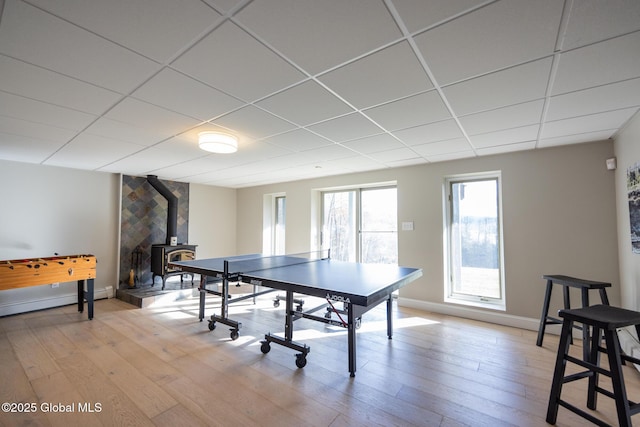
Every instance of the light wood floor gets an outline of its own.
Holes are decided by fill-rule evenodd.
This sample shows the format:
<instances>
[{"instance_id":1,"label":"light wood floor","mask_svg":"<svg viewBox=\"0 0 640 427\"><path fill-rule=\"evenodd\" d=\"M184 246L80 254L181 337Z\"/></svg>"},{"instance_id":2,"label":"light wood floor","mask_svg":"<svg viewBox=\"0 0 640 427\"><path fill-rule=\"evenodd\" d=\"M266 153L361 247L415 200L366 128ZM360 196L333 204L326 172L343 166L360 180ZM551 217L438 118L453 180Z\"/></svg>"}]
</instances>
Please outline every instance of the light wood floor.
<instances>
[{"instance_id":1,"label":"light wood floor","mask_svg":"<svg viewBox=\"0 0 640 427\"><path fill-rule=\"evenodd\" d=\"M306 368L296 369L294 351L275 345L267 356L260 353L260 340L266 332L281 333L283 329L282 307L275 309L268 297L257 302L260 310L249 304L234 307L230 313L243 324L238 341L230 341L228 328L221 324L212 332L197 319L197 299L188 299L162 307L139 309L118 300L97 300L95 318L90 322L72 306L0 318L0 402L35 403L36 413L0 413L0 425L87 426L97 425L166 426L460 426L544 426L558 336L547 334L542 348L536 347L534 332L397 307L393 340L386 339L384 304L365 315L358 336L358 368L354 379L348 374L345 330L306 320L296 321L294 338L311 346ZM565 385L563 397L583 407L586 399L584 380ZM625 369L627 387L632 398L640 398L640 374L629 365ZM600 395L597 415L616 425L614 402ZM558 426L584 426L588 422L560 407ZM207 304L207 316L213 313L217 303L213 297ZM61 406L71 412L50 412ZM576 356L582 350L574 345Z\"/></svg>"}]
</instances>

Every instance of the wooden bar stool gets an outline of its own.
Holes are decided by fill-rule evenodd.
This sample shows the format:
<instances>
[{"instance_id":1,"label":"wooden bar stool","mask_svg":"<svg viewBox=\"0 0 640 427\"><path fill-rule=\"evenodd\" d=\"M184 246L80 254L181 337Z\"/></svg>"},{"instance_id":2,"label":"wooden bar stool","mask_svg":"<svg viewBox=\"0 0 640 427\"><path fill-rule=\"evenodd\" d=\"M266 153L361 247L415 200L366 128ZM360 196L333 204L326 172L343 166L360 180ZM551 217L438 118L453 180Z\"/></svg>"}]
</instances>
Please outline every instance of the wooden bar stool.
<instances>
[{"instance_id":1,"label":"wooden bar stool","mask_svg":"<svg viewBox=\"0 0 640 427\"><path fill-rule=\"evenodd\" d=\"M640 365L640 359L622 354L616 329L633 325L640 337L640 312L633 311L607 305L596 305L588 307L560 311L558 315L564 319L560 339L546 418L547 423L556 424L559 406L562 406L600 426L609 426L604 421L561 399L562 384L588 377L587 408L596 410L597 394L599 393L615 400L619 426L624 427L632 425L630 417L640 411L640 404L628 400L623 375L622 366L626 360ZM588 356L585 360L569 356L570 339L575 321L581 323L584 329L592 328L592 337L587 350ZM568 361L588 369L584 371L565 376L565 369ZM600 374L611 378L613 391L601 388L598 383ZM600 353L607 353L609 364L609 370L600 367ZM603 333L606 347L601 346Z\"/></svg>"},{"instance_id":2,"label":"wooden bar stool","mask_svg":"<svg viewBox=\"0 0 640 427\"><path fill-rule=\"evenodd\" d=\"M589 290L598 290L602 304L609 305L606 288L611 286L611 283L592 281L561 275L542 275L546 282L546 290L542 310L536 345L542 346L546 325L551 324L563 324L562 320L549 315L549 310L553 285L554 284L563 286L564 309L571 309L569 289L573 287L581 290L582 307L589 307ZM588 329L583 329L583 345L589 340L589 334ZM582 329L580 326L576 326L577 329Z\"/></svg>"}]
</instances>

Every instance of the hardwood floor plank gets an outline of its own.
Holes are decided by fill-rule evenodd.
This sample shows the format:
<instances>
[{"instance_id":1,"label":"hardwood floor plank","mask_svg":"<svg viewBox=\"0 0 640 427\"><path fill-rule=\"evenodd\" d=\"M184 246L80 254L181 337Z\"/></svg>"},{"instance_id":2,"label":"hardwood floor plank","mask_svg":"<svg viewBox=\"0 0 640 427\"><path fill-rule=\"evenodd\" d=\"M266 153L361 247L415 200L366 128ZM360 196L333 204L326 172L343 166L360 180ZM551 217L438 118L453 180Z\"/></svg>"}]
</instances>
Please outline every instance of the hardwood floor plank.
<instances>
[{"instance_id":1,"label":"hardwood floor plank","mask_svg":"<svg viewBox=\"0 0 640 427\"><path fill-rule=\"evenodd\" d=\"M118 387L113 383L108 375L103 373L99 368L82 353L78 352L58 361L61 365L68 380L80 394L84 401L93 405L100 403L103 410L97 415L104 426L120 426L124 425L147 426L153 426L152 422L146 414Z\"/></svg>"},{"instance_id":2,"label":"hardwood floor plank","mask_svg":"<svg viewBox=\"0 0 640 427\"><path fill-rule=\"evenodd\" d=\"M305 369L295 367L295 351L274 344L268 354L261 354L260 343L266 332L281 334L284 328L284 308L274 308L270 296L254 305L246 302L230 307L230 316L242 322L239 339L231 341L227 327L219 324L214 331L208 331L207 322L198 322L198 298L187 298L169 306L138 309L117 300L97 300L95 318L90 322L71 306L0 318L0 397L6 401L71 403L76 402L101 403L100 413L68 413L0 414L0 425L144 425L169 426L192 425L223 426L431 426L448 427L492 425L546 426L545 417L558 340L555 334L546 335L543 348L535 346L536 332L394 306L394 339L387 340L384 305L366 313L357 335L358 366L355 379L348 376L346 330L306 319L294 322L294 339L311 346ZM586 380L565 384L562 397L584 408L586 399ZM632 366L624 366L627 389L632 400L640 400L640 373ZM615 425L616 409L610 398L599 397L597 415ZM561 427L583 426L587 421L560 407L557 425ZM220 311L215 299L207 299L207 316ZM571 349L572 354L581 356L580 340ZM600 379L606 389L607 378ZM569 366L569 373L579 369Z\"/></svg>"},{"instance_id":3,"label":"hardwood floor plank","mask_svg":"<svg viewBox=\"0 0 640 427\"><path fill-rule=\"evenodd\" d=\"M29 328L24 330L18 330L10 331L6 333L7 338L14 350L27 376L30 380L55 373L60 371L60 368L47 351L43 347L37 338Z\"/></svg>"}]
</instances>

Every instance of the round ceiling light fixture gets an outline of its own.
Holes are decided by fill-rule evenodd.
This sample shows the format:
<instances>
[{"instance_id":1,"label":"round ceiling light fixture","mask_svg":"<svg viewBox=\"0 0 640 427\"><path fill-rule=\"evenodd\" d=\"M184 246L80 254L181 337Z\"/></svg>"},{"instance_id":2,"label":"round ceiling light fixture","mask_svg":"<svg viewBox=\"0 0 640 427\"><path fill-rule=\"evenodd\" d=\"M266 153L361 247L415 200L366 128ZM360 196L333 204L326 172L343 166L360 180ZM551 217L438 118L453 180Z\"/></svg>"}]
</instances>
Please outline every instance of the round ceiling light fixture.
<instances>
[{"instance_id":1,"label":"round ceiling light fixture","mask_svg":"<svg viewBox=\"0 0 640 427\"><path fill-rule=\"evenodd\" d=\"M223 153L225 154L237 152L238 145L237 147L238 140L235 136L225 133L214 131L203 131L198 134L198 140L199 148L206 151L214 153Z\"/></svg>"}]
</instances>

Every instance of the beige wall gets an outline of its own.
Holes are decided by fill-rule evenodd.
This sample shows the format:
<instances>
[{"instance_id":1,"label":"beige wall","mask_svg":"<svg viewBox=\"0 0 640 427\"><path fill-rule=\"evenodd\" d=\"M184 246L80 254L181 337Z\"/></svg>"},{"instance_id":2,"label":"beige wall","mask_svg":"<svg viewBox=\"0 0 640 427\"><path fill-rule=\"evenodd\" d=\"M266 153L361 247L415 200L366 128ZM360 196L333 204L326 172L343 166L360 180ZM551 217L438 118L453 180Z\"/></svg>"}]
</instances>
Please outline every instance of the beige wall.
<instances>
[{"instance_id":1,"label":"beige wall","mask_svg":"<svg viewBox=\"0 0 640 427\"><path fill-rule=\"evenodd\" d=\"M98 260L95 283L96 297L106 297L109 285L114 291L117 286L117 259L119 228L120 182L119 175L4 161L0 161L0 180L2 184L2 199L0 211L0 260L54 256L55 252L62 255L81 254L94 254ZM66 283L55 289L48 285L0 292L0 315L8 314L73 303L78 299L74 283Z\"/></svg>"},{"instance_id":2,"label":"beige wall","mask_svg":"<svg viewBox=\"0 0 640 427\"><path fill-rule=\"evenodd\" d=\"M315 245L312 221L314 189L351 185L355 186L378 182L398 181L398 221L414 221L414 231L399 231L399 264L423 269L423 277L401 291L401 297L405 302L424 308L491 320L491 314L485 310L464 310L455 312L456 307L444 302L442 237L443 233L442 185L446 175L501 170L502 176L507 311L494 320L503 324L508 316L539 319L544 287L543 274L564 274L614 283L609 295L613 304L620 301L617 249L614 173L606 170L605 160L613 155L613 143L609 141L599 142L417 166L241 189L237 191L238 209L238 253L260 252L262 247L262 200L264 194L282 192L287 195L287 253L310 250ZM560 307L560 293L556 292L553 306Z\"/></svg>"},{"instance_id":3,"label":"beige wall","mask_svg":"<svg viewBox=\"0 0 640 427\"><path fill-rule=\"evenodd\" d=\"M219 257L236 253L236 190L227 188L194 184L190 184L189 227L189 242L197 246L197 258Z\"/></svg>"},{"instance_id":4,"label":"beige wall","mask_svg":"<svg viewBox=\"0 0 640 427\"><path fill-rule=\"evenodd\" d=\"M640 160L637 141L640 137L638 118L616 141L619 168L615 173L605 170L605 159L613 156L613 143L608 141L448 162L235 190L194 184L190 186L190 221L189 242L198 245L198 257L262 251L264 194L283 192L287 194L287 253L307 251L316 245L314 193L316 189L394 181L398 184L398 221L414 221L415 231L401 231L399 235L400 264L424 268L424 277L402 290L401 298L404 304L509 324L515 317L531 320L526 326L533 326L538 318L543 294L542 274L564 274L613 282L610 296L613 304L620 303L621 281L625 305L640 307L636 288L640 274L639 256L624 253L628 229L628 213L625 209L620 180L626 164ZM3 207L0 211L0 259L46 256L55 252L66 253L92 252L99 258L97 287L117 286L117 253L119 229L120 180L118 175L1 161L0 178L4 184ZM507 313L501 314L479 310L467 310L443 302L442 205L442 183L445 175L485 171L502 170L507 298ZM71 291L62 287L58 290L49 289L0 293L0 309L17 301L31 300ZM618 269L618 233L623 256ZM556 292L554 304L560 306L560 295ZM616 205L620 224L616 229ZM614 194L616 187L619 193L617 204Z\"/></svg>"},{"instance_id":5,"label":"beige wall","mask_svg":"<svg viewBox=\"0 0 640 427\"><path fill-rule=\"evenodd\" d=\"M629 309L640 310L640 254L632 254L630 236L630 226L626 178L627 168L640 162L640 113L635 116L619 134L615 140L615 154L617 158L617 169L615 173L616 177L617 213L619 242L618 246L620 261L621 301L622 306Z\"/></svg>"}]
</instances>

